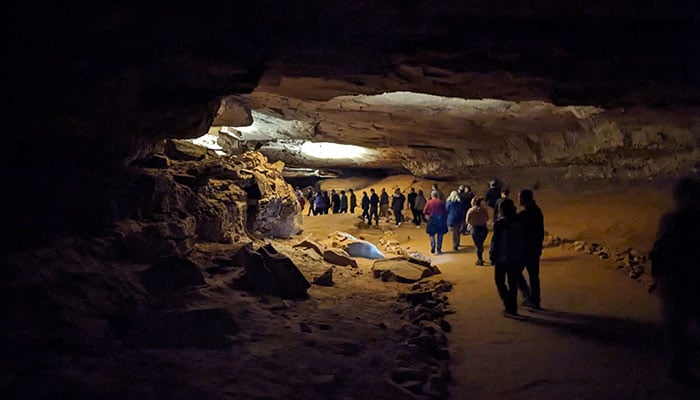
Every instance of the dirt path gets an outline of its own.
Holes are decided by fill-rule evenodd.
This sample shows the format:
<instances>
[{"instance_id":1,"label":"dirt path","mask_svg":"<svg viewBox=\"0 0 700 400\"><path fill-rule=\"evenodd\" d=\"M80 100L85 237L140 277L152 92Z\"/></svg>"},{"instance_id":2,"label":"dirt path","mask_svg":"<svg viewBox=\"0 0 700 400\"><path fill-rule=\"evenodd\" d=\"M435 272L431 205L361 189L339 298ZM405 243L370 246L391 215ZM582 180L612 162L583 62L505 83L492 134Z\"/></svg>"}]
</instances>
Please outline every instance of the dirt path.
<instances>
[{"instance_id":1,"label":"dirt path","mask_svg":"<svg viewBox=\"0 0 700 400\"><path fill-rule=\"evenodd\" d=\"M492 267L477 267L470 237L464 235L460 252L447 252L432 259L444 273L436 278L452 281L455 289L449 294L451 306L455 312L449 319L453 329L449 336L452 361L453 386L450 393L452 399L640 399L689 399L699 395L666 379L662 355L658 297L645 292L640 284L630 280L624 272L612 270L610 262L585 254L559 248L545 249L541 270L544 311L532 312L521 309L522 320L504 318L494 284ZM407 224L398 228L388 223L369 229L358 227L356 216L346 215L304 217L305 233L323 235L339 229L376 242L385 230L392 230L396 239L402 244L429 254L428 239L423 230Z\"/></svg>"}]
</instances>

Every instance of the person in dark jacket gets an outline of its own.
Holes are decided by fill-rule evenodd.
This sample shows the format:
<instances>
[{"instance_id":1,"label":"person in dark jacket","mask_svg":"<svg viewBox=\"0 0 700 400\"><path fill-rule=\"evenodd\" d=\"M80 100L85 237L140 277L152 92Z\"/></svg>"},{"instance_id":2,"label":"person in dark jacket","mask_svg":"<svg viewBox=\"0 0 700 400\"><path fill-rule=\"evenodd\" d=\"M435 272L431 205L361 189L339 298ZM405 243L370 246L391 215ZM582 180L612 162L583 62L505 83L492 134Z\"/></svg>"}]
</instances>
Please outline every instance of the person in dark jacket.
<instances>
[{"instance_id":1,"label":"person in dark jacket","mask_svg":"<svg viewBox=\"0 0 700 400\"><path fill-rule=\"evenodd\" d=\"M349 189L349 209L351 214L354 214L354 210L357 206L357 201L356 196L353 189Z\"/></svg>"},{"instance_id":2,"label":"person in dark jacket","mask_svg":"<svg viewBox=\"0 0 700 400\"><path fill-rule=\"evenodd\" d=\"M540 310L541 294L539 273L540 271L540 259L542 252L544 236L545 232L544 227L544 218L541 210L534 200L533 192L528 189L523 189L519 194L519 202L523 209L518 215L521 224L523 237L523 266L527 271L529 282L529 287L523 280L520 288L524 298L523 306Z\"/></svg>"},{"instance_id":3,"label":"person in dark jacket","mask_svg":"<svg viewBox=\"0 0 700 400\"><path fill-rule=\"evenodd\" d=\"M395 217L395 222L397 227L402 225L404 220L402 212L405 202L405 196L401 193L400 189L397 188L392 196L391 208Z\"/></svg>"},{"instance_id":4,"label":"person in dark jacket","mask_svg":"<svg viewBox=\"0 0 700 400\"><path fill-rule=\"evenodd\" d=\"M419 228L422 222L426 221L427 222L423 213L423 210L428 200L425 198L423 190L419 189L415 202L413 212L414 210L414 221L413 221L417 228Z\"/></svg>"},{"instance_id":5,"label":"person in dark jacket","mask_svg":"<svg viewBox=\"0 0 700 400\"><path fill-rule=\"evenodd\" d=\"M340 199L339 212L342 213L347 213L348 207L348 198L344 190L340 190Z\"/></svg>"},{"instance_id":6,"label":"person in dark jacket","mask_svg":"<svg viewBox=\"0 0 700 400\"><path fill-rule=\"evenodd\" d=\"M387 220L389 219L389 215L388 211L389 207L389 199L388 194L384 188L383 187L379 196L379 217L386 218Z\"/></svg>"},{"instance_id":7,"label":"person in dark jacket","mask_svg":"<svg viewBox=\"0 0 700 400\"><path fill-rule=\"evenodd\" d=\"M696 386L700 384L688 363L691 347L687 337L687 328L692 319L700 326L700 257L698 256L700 247L700 181L696 178L683 178L676 183L673 193L675 205L675 210L661 217L658 235L650 254L652 265L652 275L657 283L662 300L662 309L663 325L669 353L669 374L671 378L682 383Z\"/></svg>"},{"instance_id":8,"label":"person in dark jacket","mask_svg":"<svg viewBox=\"0 0 700 400\"><path fill-rule=\"evenodd\" d=\"M338 193L333 189L332 191L331 189L330 205L331 203L332 213L334 214L339 212L341 206L340 201L340 197Z\"/></svg>"},{"instance_id":9,"label":"person in dark jacket","mask_svg":"<svg viewBox=\"0 0 700 400\"><path fill-rule=\"evenodd\" d=\"M415 188L411 187L409 190L409 192L406 197L407 197L407 204L408 210L410 210L412 214L412 220L415 224L416 218L415 207L415 203L417 195Z\"/></svg>"},{"instance_id":10,"label":"person in dark jacket","mask_svg":"<svg viewBox=\"0 0 700 400\"><path fill-rule=\"evenodd\" d=\"M466 219L466 215L468 211L472 205L472 201L475 195L474 194L469 186L460 185L458 189L458 194L460 198L461 212L462 214L461 219L461 223L460 234L466 234L470 233L467 228Z\"/></svg>"},{"instance_id":11,"label":"person in dark jacket","mask_svg":"<svg viewBox=\"0 0 700 400\"><path fill-rule=\"evenodd\" d=\"M313 213L315 215L316 215L314 202L315 194L314 190L310 187L307 189L306 196L307 200L309 204L309 209L307 215L308 216L309 216Z\"/></svg>"},{"instance_id":12,"label":"person in dark jacket","mask_svg":"<svg viewBox=\"0 0 700 400\"><path fill-rule=\"evenodd\" d=\"M509 201L514 205L516 204L512 202L514 201L510 199L510 190L508 189L501 189L501 198L500 196L496 202L496 206L492 209L496 210L500 209L497 207L502 203L500 202ZM493 218L494 222L501 218L501 216L494 212L494 214Z\"/></svg>"},{"instance_id":13,"label":"person in dark jacket","mask_svg":"<svg viewBox=\"0 0 700 400\"><path fill-rule=\"evenodd\" d=\"M458 251L459 249L461 234L462 222L462 207L459 196L458 191L452 191L448 197L446 202L447 216L447 222L448 228L452 233L452 246L454 251Z\"/></svg>"},{"instance_id":14,"label":"person in dark jacket","mask_svg":"<svg viewBox=\"0 0 700 400\"><path fill-rule=\"evenodd\" d=\"M494 223L497 220L496 203L501 196L501 189L498 180L495 179L489 182L489 188L486 192L484 198L487 205L492 209L493 213L493 219Z\"/></svg>"},{"instance_id":15,"label":"person in dark jacket","mask_svg":"<svg viewBox=\"0 0 700 400\"><path fill-rule=\"evenodd\" d=\"M517 316L517 295L519 283L523 280L521 263L522 257L522 236L521 227L514 204L510 202L501 202L499 211L502 216L494 225L490 248L490 258L494 268L494 278L498 293L505 307L504 316L508 317Z\"/></svg>"},{"instance_id":16,"label":"person in dark jacket","mask_svg":"<svg viewBox=\"0 0 700 400\"><path fill-rule=\"evenodd\" d=\"M322 214L323 214L327 215L330 207L331 205L331 199L329 196L328 191L323 191L322 200L323 205L322 210Z\"/></svg>"},{"instance_id":17,"label":"person in dark jacket","mask_svg":"<svg viewBox=\"0 0 700 400\"><path fill-rule=\"evenodd\" d=\"M371 226L371 221L374 216L375 221L375 225L378 225L378 209L380 200L378 196L373 188L371 188L370 191L371 192L370 199L369 223Z\"/></svg>"},{"instance_id":18,"label":"person in dark jacket","mask_svg":"<svg viewBox=\"0 0 700 400\"><path fill-rule=\"evenodd\" d=\"M361 216L364 223L366 217L367 220L367 224L371 224L370 213L369 215L370 203L370 199L368 196L366 191L363 191L363 194L361 200L362 215Z\"/></svg>"}]
</instances>

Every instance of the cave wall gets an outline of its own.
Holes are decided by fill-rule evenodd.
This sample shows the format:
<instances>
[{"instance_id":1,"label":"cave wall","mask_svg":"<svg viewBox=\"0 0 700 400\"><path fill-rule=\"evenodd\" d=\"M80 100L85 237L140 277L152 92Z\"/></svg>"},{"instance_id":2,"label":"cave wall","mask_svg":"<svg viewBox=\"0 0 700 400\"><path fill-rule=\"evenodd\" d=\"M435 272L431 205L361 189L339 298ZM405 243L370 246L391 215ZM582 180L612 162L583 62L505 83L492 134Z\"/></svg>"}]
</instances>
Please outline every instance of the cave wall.
<instances>
[{"instance_id":1,"label":"cave wall","mask_svg":"<svg viewBox=\"0 0 700 400\"><path fill-rule=\"evenodd\" d=\"M368 75L352 84L374 88L372 81L390 79L395 89L410 90L430 85L438 95L448 95L451 89L450 79L457 77L463 98L494 98L516 101L549 99L554 105L595 105L611 110L636 106L698 106L700 48L697 4L687 1L647 2L643 8L629 2L576 5L539 1L527 6L503 1L436 4L426 1L388 3L328 1L291 2L263 1L176 3L167 8L147 3L120 5L105 3L75 4L11 2L4 8L3 39L6 54L3 90L8 100L2 131L8 156L4 157L2 220L7 223L1 237L2 247L22 247L70 232L95 232L114 221L112 204L129 182L128 163L150 155L162 138L192 138L205 133L218 113L221 97L252 92L266 73L261 86L273 86L282 76L333 79L339 76ZM533 152L525 149L515 157L486 156L485 160L504 163L533 157ZM332 88L315 91L299 87L323 102L338 93ZM421 166L410 163L425 151L416 149L401 165L420 173ZM562 138L538 138L540 147L545 150ZM326 135L338 133L322 122L319 129ZM424 160L441 159L449 155L440 150ZM349 130L335 137L358 136L358 130ZM675 140L684 134L663 132L663 136ZM696 121L686 131L696 138ZM430 161L422 164L443 168L444 163ZM430 65L417 75L415 65Z\"/></svg>"}]
</instances>

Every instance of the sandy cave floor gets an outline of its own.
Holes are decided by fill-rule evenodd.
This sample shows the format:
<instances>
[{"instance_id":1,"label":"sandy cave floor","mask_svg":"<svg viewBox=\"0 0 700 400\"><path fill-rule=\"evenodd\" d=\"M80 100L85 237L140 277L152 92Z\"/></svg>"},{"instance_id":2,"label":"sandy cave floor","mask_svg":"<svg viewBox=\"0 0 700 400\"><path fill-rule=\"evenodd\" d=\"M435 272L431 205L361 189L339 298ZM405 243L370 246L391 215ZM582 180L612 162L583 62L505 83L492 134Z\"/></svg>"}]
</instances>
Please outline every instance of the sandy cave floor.
<instances>
[{"instance_id":1,"label":"sandy cave floor","mask_svg":"<svg viewBox=\"0 0 700 400\"><path fill-rule=\"evenodd\" d=\"M132 347L115 342L112 348L86 348L77 352L54 352L26 358L12 373L3 377L3 386L16 388L16 398L103 398L136 399L158 398L181 399L387 399L409 398L389 382L391 371L407 359L401 328L408 324L396 311L398 293L410 290L411 285L373 279L370 260L358 259L359 268L334 267L334 287L310 286L308 300L295 301L245 293L229 286L240 270L204 274L207 284L192 291L188 298L169 305L174 308L220 308L229 311L239 328L225 339L230 345L223 348L152 348ZM447 293L451 313L445 317L452 327L448 337L450 353L450 399L699 399L700 393L666 379L657 294L646 292L644 285L628 278L626 271L614 269L613 261L559 247L544 249L541 268L543 311L535 312L520 310L523 320L505 319L493 281L493 267L477 267L470 236L462 236L462 248L452 253L449 234L445 237L444 254L431 257L443 272L428 281L447 280L455 286ZM626 192L628 196L615 189L571 193L549 190L536 191L536 199L544 211L547 231L562 237L600 242L615 248L633 248L646 252L653 241L658 217L671 206L665 188L639 187ZM330 268L312 250L302 251L290 247L308 235L323 241L337 230L377 243L387 232L405 248L430 254L426 232L407 223L398 228L390 221L381 221L379 227L362 224L356 214L334 214L307 217L305 211L300 220L303 232L293 238L269 240L278 251L290 255L309 281ZM198 244L199 267L213 266L237 252L240 245ZM403 176L374 182L375 189L416 186L428 191L431 182ZM324 181L324 187L359 188L368 182ZM55 248L56 259L73 260L69 246ZM224 339L206 330L196 333L204 338ZM102 321L82 321L94 325L95 332L104 328ZM70 271L72 260L63 267Z\"/></svg>"},{"instance_id":2,"label":"sandy cave floor","mask_svg":"<svg viewBox=\"0 0 700 400\"><path fill-rule=\"evenodd\" d=\"M506 319L494 285L492 267L476 267L472 239L463 235L459 252L450 251L451 234L446 234L442 255L431 257L443 272L434 279L444 279L454 283L454 289L448 293L450 304L455 313L447 318L454 328L449 335L453 382L450 398L457 399L560 399L567 398L590 399L673 399L696 398L700 394L666 379L660 323L660 303L657 294L647 293L643 285L628 278L627 273L613 268L613 261L559 247L545 249L541 266L543 311L520 310L523 320ZM626 196L616 190L571 194L543 190L535 194L544 212L546 228L553 234L575 239L595 241L620 249L630 247L644 251L652 245L659 216L671 207L665 188L638 188ZM424 230L407 223L398 228L389 221L381 221L379 227L365 228L356 215L344 214L303 217L304 233L320 237L336 229L376 242L385 230L392 230L402 246L429 254L429 242ZM404 188L412 182L393 177L371 187ZM429 188L428 182L413 181L415 187ZM342 187L347 181L340 184L329 182L326 187ZM630 218L636 219L634 224L623 224Z\"/></svg>"}]
</instances>

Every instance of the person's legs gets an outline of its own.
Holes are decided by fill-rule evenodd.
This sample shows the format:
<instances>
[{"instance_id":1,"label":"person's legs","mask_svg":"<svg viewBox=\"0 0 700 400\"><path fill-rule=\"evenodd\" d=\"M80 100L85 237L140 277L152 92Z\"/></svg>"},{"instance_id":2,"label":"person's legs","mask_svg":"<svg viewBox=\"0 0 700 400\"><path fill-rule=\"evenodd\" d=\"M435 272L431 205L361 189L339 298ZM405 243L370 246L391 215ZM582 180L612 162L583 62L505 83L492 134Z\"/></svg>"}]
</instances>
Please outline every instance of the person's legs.
<instances>
[{"instance_id":1,"label":"person's legs","mask_svg":"<svg viewBox=\"0 0 700 400\"><path fill-rule=\"evenodd\" d=\"M507 269L505 265L499 264L494 265L494 280L497 290L497 292L504 305L507 312L509 307L508 300L509 295L508 291L508 287L506 285L506 277Z\"/></svg>"},{"instance_id":2,"label":"person's legs","mask_svg":"<svg viewBox=\"0 0 700 400\"><path fill-rule=\"evenodd\" d=\"M443 238L444 234L440 233L437 233L437 253L440 254L442 253L442 246Z\"/></svg>"},{"instance_id":3,"label":"person's legs","mask_svg":"<svg viewBox=\"0 0 700 400\"><path fill-rule=\"evenodd\" d=\"M539 273L540 271L540 256L531 257L531 258L527 260L526 268L527 270L530 287L530 300L537 306L539 306L541 302L540 281Z\"/></svg>"},{"instance_id":4,"label":"person's legs","mask_svg":"<svg viewBox=\"0 0 700 400\"><path fill-rule=\"evenodd\" d=\"M505 302L506 310L509 313L513 314L517 313L517 301L518 283L521 278L524 282L521 271L521 266L509 265L506 272L508 285L507 293Z\"/></svg>"},{"instance_id":5,"label":"person's legs","mask_svg":"<svg viewBox=\"0 0 700 400\"><path fill-rule=\"evenodd\" d=\"M435 253L437 243L436 242L436 235L434 234L429 234L430 243L431 249L431 253Z\"/></svg>"},{"instance_id":6,"label":"person's legs","mask_svg":"<svg viewBox=\"0 0 700 400\"><path fill-rule=\"evenodd\" d=\"M487 235L487 228L480 226L476 226L472 228L472 233L471 233L473 241L475 246L477 258L477 265L483 265L483 255L484 247L483 245Z\"/></svg>"},{"instance_id":7,"label":"person's legs","mask_svg":"<svg viewBox=\"0 0 700 400\"><path fill-rule=\"evenodd\" d=\"M459 247L460 243L460 234L461 236L460 229L460 225L450 226L450 230L452 234L452 246L454 251L457 251Z\"/></svg>"}]
</instances>

